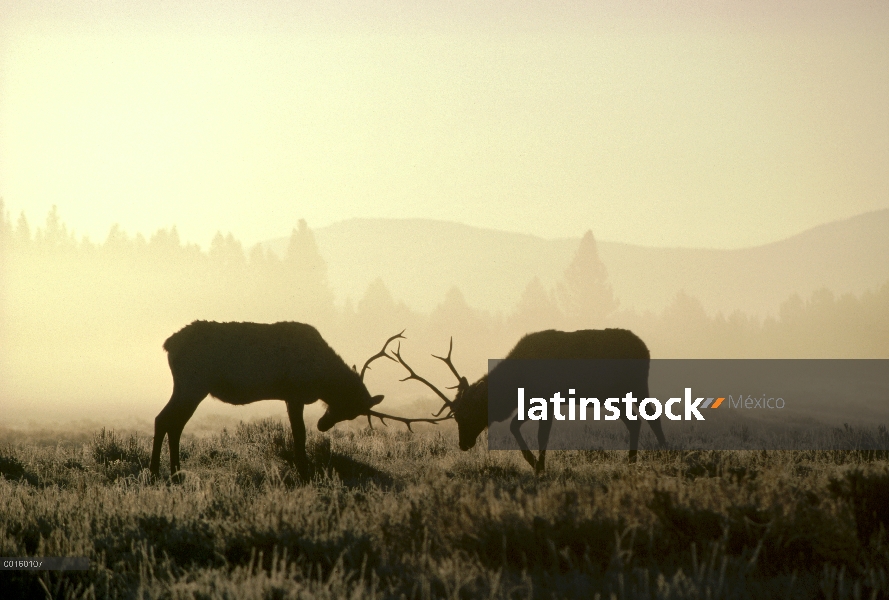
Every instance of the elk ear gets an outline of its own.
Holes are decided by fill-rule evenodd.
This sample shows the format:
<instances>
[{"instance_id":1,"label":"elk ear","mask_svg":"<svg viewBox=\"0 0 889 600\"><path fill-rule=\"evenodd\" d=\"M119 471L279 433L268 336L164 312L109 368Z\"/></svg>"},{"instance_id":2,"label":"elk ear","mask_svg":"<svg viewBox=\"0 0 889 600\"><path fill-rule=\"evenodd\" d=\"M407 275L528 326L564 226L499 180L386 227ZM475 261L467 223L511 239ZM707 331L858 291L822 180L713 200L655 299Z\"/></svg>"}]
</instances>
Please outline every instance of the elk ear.
<instances>
[{"instance_id":1,"label":"elk ear","mask_svg":"<svg viewBox=\"0 0 889 600\"><path fill-rule=\"evenodd\" d=\"M357 369L356 365L353 364L352 367L353 372L357 373Z\"/></svg>"},{"instance_id":2,"label":"elk ear","mask_svg":"<svg viewBox=\"0 0 889 600\"><path fill-rule=\"evenodd\" d=\"M372 396L370 406L375 406L382 402L384 398L384 396L382 395Z\"/></svg>"},{"instance_id":3,"label":"elk ear","mask_svg":"<svg viewBox=\"0 0 889 600\"><path fill-rule=\"evenodd\" d=\"M460 380L458 388L459 390L463 390L468 388L469 387L468 380L464 377L460 377Z\"/></svg>"}]
</instances>

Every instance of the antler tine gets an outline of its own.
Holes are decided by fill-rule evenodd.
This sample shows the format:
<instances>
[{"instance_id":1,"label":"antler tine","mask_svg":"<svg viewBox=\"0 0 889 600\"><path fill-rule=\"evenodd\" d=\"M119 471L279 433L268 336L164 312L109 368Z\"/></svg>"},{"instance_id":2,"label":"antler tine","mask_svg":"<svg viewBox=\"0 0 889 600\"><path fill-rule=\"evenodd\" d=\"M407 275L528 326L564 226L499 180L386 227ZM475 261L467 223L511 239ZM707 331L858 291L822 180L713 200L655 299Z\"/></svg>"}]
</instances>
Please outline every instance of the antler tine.
<instances>
[{"instance_id":1,"label":"antler tine","mask_svg":"<svg viewBox=\"0 0 889 600\"><path fill-rule=\"evenodd\" d=\"M450 412L443 418L450 418L454 416L453 409L449 405L445 404L437 412L433 414L433 417L438 417L445 409L450 408Z\"/></svg>"},{"instance_id":2,"label":"antler tine","mask_svg":"<svg viewBox=\"0 0 889 600\"><path fill-rule=\"evenodd\" d=\"M404 330L403 331L389 338L384 345L382 350L367 360L360 373L360 379L363 381L364 374L369 367L370 363L379 358L385 357L391 360L396 360L389 356L386 351L389 343L396 339L407 339L403 337Z\"/></svg>"},{"instance_id":3,"label":"antler tine","mask_svg":"<svg viewBox=\"0 0 889 600\"><path fill-rule=\"evenodd\" d=\"M410 375L400 381L407 381L413 379L419 381L427 386L435 392L444 402L446 407L452 407L452 401L443 393L427 380L416 374L413 370L403 359L400 354L400 341L397 350L393 352L399 363L406 368Z\"/></svg>"},{"instance_id":4,"label":"antler tine","mask_svg":"<svg viewBox=\"0 0 889 600\"><path fill-rule=\"evenodd\" d=\"M387 426L384 419L389 419L402 422L407 426L408 430L413 431L411 427L411 423L418 422L426 422L434 424L451 418L450 415L446 417L433 419L427 418L408 418L395 416L371 410L368 413L368 419L370 424L370 417L374 416L380 419L384 426Z\"/></svg>"},{"instance_id":5,"label":"antler tine","mask_svg":"<svg viewBox=\"0 0 889 600\"><path fill-rule=\"evenodd\" d=\"M443 361L447 365L458 380L458 382L462 380L462 378L457 371L453 364L451 360L451 356L453 345L453 336L450 339L449 351L447 357L441 357L436 355L432 355L433 357ZM447 388L450 389L455 389L453 388Z\"/></svg>"}]
</instances>

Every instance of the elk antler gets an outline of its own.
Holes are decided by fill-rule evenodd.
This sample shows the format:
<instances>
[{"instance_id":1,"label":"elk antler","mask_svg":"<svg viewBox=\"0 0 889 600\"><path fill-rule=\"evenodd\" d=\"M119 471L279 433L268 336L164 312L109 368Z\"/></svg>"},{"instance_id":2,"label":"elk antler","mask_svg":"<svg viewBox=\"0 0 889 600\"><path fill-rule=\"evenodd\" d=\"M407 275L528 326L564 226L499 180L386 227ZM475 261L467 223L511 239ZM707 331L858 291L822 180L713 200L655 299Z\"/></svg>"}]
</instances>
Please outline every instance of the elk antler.
<instances>
[{"instance_id":1,"label":"elk antler","mask_svg":"<svg viewBox=\"0 0 889 600\"><path fill-rule=\"evenodd\" d=\"M426 422L436 424L441 421L443 421L451 418L451 414L445 417L432 419L428 418L407 418L390 415L371 410L367 413L368 419L368 424L372 429L371 417L374 416L380 419L384 426L387 426L384 419L389 419L402 422L406 424L408 430L413 431L411 427L411 423L416 422Z\"/></svg>"},{"instance_id":2,"label":"elk antler","mask_svg":"<svg viewBox=\"0 0 889 600\"><path fill-rule=\"evenodd\" d=\"M469 386L468 382L465 377L460 376L452 362L451 357L453 346L453 337L450 338L449 351L446 357L441 357L436 355L432 355L433 357L443 361L449 368L454 375L458 380L458 384L445 389L457 389L458 393ZM434 416L438 417L446 407L451 407L450 404L445 404Z\"/></svg>"},{"instance_id":3,"label":"elk antler","mask_svg":"<svg viewBox=\"0 0 889 600\"><path fill-rule=\"evenodd\" d=\"M447 365L458 380L458 382L463 382L465 378L461 377L451 361L451 356L453 345L453 336L450 339L449 351L446 357L441 357L436 355L432 355L433 357L443 361ZM452 387L447 389L457 389Z\"/></svg>"},{"instance_id":4,"label":"elk antler","mask_svg":"<svg viewBox=\"0 0 889 600\"><path fill-rule=\"evenodd\" d=\"M379 358L385 357L394 360L395 360L385 352L389 343L396 339L405 339L403 334L405 330L401 330L403 331L391 337L387 340L380 352L369 358L363 367L360 373L360 378L362 381L366 370L369 368L370 363Z\"/></svg>"},{"instance_id":5,"label":"elk antler","mask_svg":"<svg viewBox=\"0 0 889 600\"><path fill-rule=\"evenodd\" d=\"M428 381L416 374L410 366L403 359L400 354L400 342L397 350L392 354L397 358L398 362L408 370L409 376L400 381L407 381L413 379L421 382L426 385L436 393L445 403L444 407L440 410L434 416L440 415L444 408L451 408L453 411L453 403L447 396Z\"/></svg>"}]
</instances>

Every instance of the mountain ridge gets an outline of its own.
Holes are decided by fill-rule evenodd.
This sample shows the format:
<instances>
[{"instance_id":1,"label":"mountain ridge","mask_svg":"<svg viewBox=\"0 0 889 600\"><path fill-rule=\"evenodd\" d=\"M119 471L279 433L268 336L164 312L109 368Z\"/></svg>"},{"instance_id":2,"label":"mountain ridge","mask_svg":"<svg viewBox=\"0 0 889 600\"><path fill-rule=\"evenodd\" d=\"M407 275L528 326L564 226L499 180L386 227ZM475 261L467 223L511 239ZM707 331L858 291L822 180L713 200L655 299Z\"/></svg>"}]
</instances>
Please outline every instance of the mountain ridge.
<instances>
[{"instance_id":1,"label":"mountain ridge","mask_svg":"<svg viewBox=\"0 0 889 600\"><path fill-rule=\"evenodd\" d=\"M736 310L759 316L776 313L781 303L795 292L804 298L824 286L837 294L859 293L877 288L889 280L889 209L882 209L812 227L782 240L739 249L640 246L623 242L597 241L599 253L622 309L659 312L669 304L680 290L698 298L708 312L730 313ZM442 301L450 287L458 286L471 306L490 312L507 314L515 307L528 283L536 276L547 289L552 289L575 254L581 238L544 238L528 234L481 228L456 222L421 219L353 218L313 230L321 254L327 265L329 282L338 300L360 300L370 283L380 277L394 297L419 312L429 312ZM266 241L265 246L279 254L286 252L287 238Z\"/></svg>"}]
</instances>

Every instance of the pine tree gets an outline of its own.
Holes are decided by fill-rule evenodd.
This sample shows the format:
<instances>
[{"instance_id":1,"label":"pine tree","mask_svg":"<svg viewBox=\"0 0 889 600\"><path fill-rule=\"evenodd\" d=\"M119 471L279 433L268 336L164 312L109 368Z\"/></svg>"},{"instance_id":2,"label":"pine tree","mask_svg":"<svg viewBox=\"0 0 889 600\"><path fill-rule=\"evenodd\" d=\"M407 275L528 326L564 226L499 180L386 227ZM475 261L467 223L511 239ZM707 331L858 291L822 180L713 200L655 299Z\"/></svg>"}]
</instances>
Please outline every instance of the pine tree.
<instances>
[{"instance_id":1,"label":"pine tree","mask_svg":"<svg viewBox=\"0 0 889 600\"><path fill-rule=\"evenodd\" d=\"M240 274L246 265L246 259L242 244L230 233L226 236L222 236L221 232L217 232L212 241L209 251L209 255L211 259L219 268L233 276Z\"/></svg>"},{"instance_id":2,"label":"pine tree","mask_svg":"<svg viewBox=\"0 0 889 600\"><path fill-rule=\"evenodd\" d=\"M326 264L321 256L313 233L303 218L298 221L298 228L294 228L289 242L286 259L289 264L301 278L306 278L320 284L326 285Z\"/></svg>"},{"instance_id":3,"label":"pine tree","mask_svg":"<svg viewBox=\"0 0 889 600\"><path fill-rule=\"evenodd\" d=\"M608 280L607 270L599 257L596 243L592 231L587 230L572 261L564 273L563 282L559 287L559 297L568 327L572 329L582 329L602 327L606 318L617 309L619 303L614 296L612 288Z\"/></svg>"},{"instance_id":4,"label":"pine tree","mask_svg":"<svg viewBox=\"0 0 889 600\"><path fill-rule=\"evenodd\" d=\"M51 209L47 214L45 228L43 234L43 242L48 249L53 249L65 245L74 241L69 238L67 228L61 220L58 214L57 206L53 205Z\"/></svg>"},{"instance_id":5,"label":"pine tree","mask_svg":"<svg viewBox=\"0 0 889 600\"><path fill-rule=\"evenodd\" d=\"M29 246L32 240L30 227L24 212L22 210L17 224L16 233L16 238L19 245L24 248Z\"/></svg>"},{"instance_id":6,"label":"pine tree","mask_svg":"<svg viewBox=\"0 0 889 600\"><path fill-rule=\"evenodd\" d=\"M334 312L333 294L328 285L326 264L320 253L313 233L304 219L300 219L297 227L292 232L285 261L285 268L288 274L287 278L293 287L290 291L299 313L312 315L324 320L332 318Z\"/></svg>"},{"instance_id":7,"label":"pine tree","mask_svg":"<svg viewBox=\"0 0 889 600\"><path fill-rule=\"evenodd\" d=\"M508 327L520 336L531 332L548 329L556 329L561 328L563 321L563 316L553 295L546 290L539 278L535 276L527 285L516 307L515 311L508 319Z\"/></svg>"}]
</instances>

